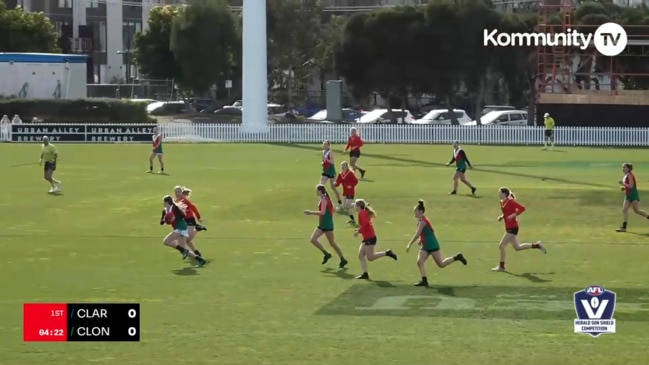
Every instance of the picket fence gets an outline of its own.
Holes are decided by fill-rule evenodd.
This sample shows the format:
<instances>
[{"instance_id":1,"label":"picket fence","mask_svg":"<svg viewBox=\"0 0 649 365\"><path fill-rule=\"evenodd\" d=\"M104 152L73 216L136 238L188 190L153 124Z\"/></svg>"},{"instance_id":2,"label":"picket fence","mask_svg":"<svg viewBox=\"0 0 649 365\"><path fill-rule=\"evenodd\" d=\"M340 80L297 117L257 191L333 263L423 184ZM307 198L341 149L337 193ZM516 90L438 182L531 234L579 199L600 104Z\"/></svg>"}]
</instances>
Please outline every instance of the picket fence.
<instances>
[{"instance_id":1,"label":"picket fence","mask_svg":"<svg viewBox=\"0 0 649 365\"><path fill-rule=\"evenodd\" d=\"M457 140L464 144L507 145L533 145L542 143L544 135L544 127L520 126L443 126L421 125L354 125L367 143L402 144L447 144ZM166 141L173 142L275 143L321 143L324 139L336 143L346 143L351 124L312 124L270 125L267 132L259 133L243 133L240 125L205 124L177 122L159 124ZM649 128L589 127L556 127L555 132L556 145L575 146L608 146L613 147L632 146L636 147L649 146Z\"/></svg>"}]
</instances>

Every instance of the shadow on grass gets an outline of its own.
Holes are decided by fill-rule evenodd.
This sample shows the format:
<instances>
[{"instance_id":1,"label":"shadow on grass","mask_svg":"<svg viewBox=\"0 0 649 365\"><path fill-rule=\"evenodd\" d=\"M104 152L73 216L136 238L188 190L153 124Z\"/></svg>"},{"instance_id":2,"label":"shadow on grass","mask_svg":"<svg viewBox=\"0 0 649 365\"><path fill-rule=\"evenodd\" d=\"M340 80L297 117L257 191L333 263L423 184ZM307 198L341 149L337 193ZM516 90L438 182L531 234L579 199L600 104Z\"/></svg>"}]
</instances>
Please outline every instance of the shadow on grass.
<instances>
[{"instance_id":1,"label":"shadow on grass","mask_svg":"<svg viewBox=\"0 0 649 365\"><path fill-rule=\"evenodd\" d=\"M49 192L47 193L49 196L56 197L64 196L65 195L61 192Z\"/></svg>"},{"instance_id":2,"label":"shadow on grass","mask_svg":"<svg viewBox=\"0 0 649 365\"><path fill-rule=\"evenodd\" d=\"M193 276L198 275L198 271L195 268L191 267L186 267L186 268L175 270L171 270L172 273L179 276Z\"/></svg>"},{"instance_id":3,"label":"shadow on grass","mask_svg":"<svg viewBox=\"0 0 649 365\"><path fill-rule=\"evenodd\" d=\"M553 275L554 273L555 272L543 273L526 273L518 274L507 271L504 271L506 274L517 277L526 279L533 283L545 283L553 281L551 280L542 278L537 275Z\"/></svg>"},{"instance_id":4,"label":"shadow on grass","mask_svg":"<svg viewBox=\"0 0 649 365\"><path fill-rule=\"evenodd\" d=\"M347 268L342 269L338 269L326 268L320 272L338 277L339 278L346 280L351 280L355 278L355 276L347 272Z\"/></svg>"},{"instance_id":5,"label":"shadow on grass","mask_svg":"<svg viewBox=\"0 0 649 365\"><path fill-rule=\"evenodd\" d=\"M626 234L627 233L639 236L649 237L649 233L645 233L629 232L627 230Z\"/></svg>"},{"instance_id":6,"label":"shadow on grass","mask_svg":"<svg viewBox=\"0 0 649 365\"><path fill-rule=\"evenodd\" d=\"M610 187L610 185L601 184L567 179L555 178L544 176L504 171L494 169L478 168L474 168L473 171L476 171L501 175L533 179L539 179L543 181L549 181L568 184L602 188ZM389 161L395 161L422 165L423 166L445 167L446 163L439 163L392 156L380 154L376 154L364 153L363 156ZM316 151L321 151L320 147L296 144L286 144L276 143L270 145L277 146L286 147Z\"/></svg>"}]
</instances>

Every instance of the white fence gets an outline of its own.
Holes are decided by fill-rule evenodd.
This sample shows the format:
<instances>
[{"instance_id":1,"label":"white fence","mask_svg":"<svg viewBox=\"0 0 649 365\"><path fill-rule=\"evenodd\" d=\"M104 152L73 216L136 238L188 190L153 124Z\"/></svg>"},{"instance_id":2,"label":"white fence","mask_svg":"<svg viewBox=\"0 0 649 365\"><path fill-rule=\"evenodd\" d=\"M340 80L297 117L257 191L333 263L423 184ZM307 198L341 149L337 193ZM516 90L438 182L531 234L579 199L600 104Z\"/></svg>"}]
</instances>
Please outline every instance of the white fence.
<instances>
[{"instance_id":1,"label":"white fence","mask_svg":"<svg viewBox=\"0 0 649 365\"><path fill-rule=\"evenodd\" d=\"M457 140L464 144L528 145L541 144L544 137L544 127L512 126L442 126L420 125L355 125L366 142L393 144L447 144ZM166 141L183 142L269 143L321 143L324 139L336 143L346 143L351 124L317 124L271 125L268 132L251 134L243 133L240 125L173 123L160 124ZM649 128L583 127L556 127L555 132L556 145L577 146L649 146Z\"/></svg>"},{"instance_id":2,"label":"white fence","mask_svg":"<svg viewBox=\"0 0 649 365\"><path fill-rule=\"evenodd\" d=\"M456 140L464 144L507 145L538 145L544 140L544 128L523 126L442 126L420 125L365 125L353 124L360 132L364 140L369 143L402 144L448 144ZM324 140L329 140L334 143L346 143L351 124L300 124L270 125L267 132L250 134L242 132L240 125L228 124L207 124L184 122L170 122L158 124L167 142L191 142L258 143L320 143ZM27 142L40 142L42 135L48 135L52 141L62 143L70 142L85 143L141 142L150 143L154 125L132 124L93 125L89 124L25 124L22 125L0 128L0 141ZM556 145L573 146L644 147L649 146L649 128L587 127L556 127L555 132Z\"/></svg>"}]
</instances>

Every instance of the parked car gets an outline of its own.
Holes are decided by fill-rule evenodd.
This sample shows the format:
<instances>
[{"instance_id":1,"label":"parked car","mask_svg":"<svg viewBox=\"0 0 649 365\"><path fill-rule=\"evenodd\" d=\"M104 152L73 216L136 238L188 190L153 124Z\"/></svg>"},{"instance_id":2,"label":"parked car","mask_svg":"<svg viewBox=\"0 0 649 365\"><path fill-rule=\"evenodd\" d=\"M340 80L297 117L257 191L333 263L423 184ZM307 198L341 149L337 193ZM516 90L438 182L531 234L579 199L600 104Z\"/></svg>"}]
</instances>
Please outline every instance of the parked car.
<instances>
[{"instance_id":1,"label":"parked car","mask_svg":"<svg viewBox=\"0 0 649 365\"><path fill-rule=\"evenodd\" d=\"M486 105L481 112L481 116L483 116L490 112L495 111L513 110L517 110L516 108L512 106L496 105Z\"/></svg>"},{"instance_id":2,"label":"parked car","mask_svg":"<svg viewBox=\"0 0 649 365\"><path fill-rule=\"evenodd\" d=\"M242 107L243 101L241 100L236 100L231 106L236 108L240 108Z\"/></svg>"},{"instance_id":3,"label":"parked car","mask_svg":"<svg viewBox=\"0 0 649 365\"><path fill-rule=\"evenodd\" d=\"M480 118L482 125L489 126L524 126L528 125L528 112L521 110L507 110L503 111L493 111L485 115ZM474 126L478 124L475 120L465 125L470 125Z\"/></svg>"},{"instance_id":4,"label":"parked car","mask_svg":"<svg viewBox=\"0 0 649 365\"><path fill-rule=\"evenodd\" d=\"M183 101L172 101L168 102L160 102L152 103L147 106L147 112L152 115L161 116L180 114L186 113L190 111L189 105Z\"/></svg>"},{"instance_id":5,"label":"parked car","mask_svg":"<svg viewBox=\"0 0 649 365\"><path fill-rule=\"evenodd\" d=\"M449 113L448 109L436 109L430 111L425 115L423 117L412 122L414 124L422 124L445 125L452 125L451 113ZM453 112L454 116L459 124L463 125L471 122L471 119L464 110L460 109L454 109Z\"/></svg>"},{"instance_id":6,"label":"parked car","mask_svg":"<svg viewBox=\"0 0 649 365\"><path fill-rule=\"evenodd\" d=\"M377 109L366 113L356 120L356 123L365 124L385 124L392 123L388 109ZM414 119L412 115L409 110L396 109L392 109L392 114L397 124L411 124Z\"/></svg>"},{"instance_id":7,"label":"parked car","mask_svg":"<svg viewBox=\"0 0 649 365\"><path fill-rule=\"evenodd\" d=\"M135 103L142 103L148 105L155 103L159 103L160 101L152 99L127 99L128 102Z\"/></svg>"},{"instance_id":8,"label":"parked car","mask_svg":"<svg viewBox=\"0 0 649 365\"><path fill-rule=\"evenodd\" d=\"M355 121L356 119L361 118L362 114L361 112L350 108L342 108L342 121L350 123ZM307 119L310 122L328 122L327 114L327 110L323 109L313 115Z\"/></svg>"}]
</instances>

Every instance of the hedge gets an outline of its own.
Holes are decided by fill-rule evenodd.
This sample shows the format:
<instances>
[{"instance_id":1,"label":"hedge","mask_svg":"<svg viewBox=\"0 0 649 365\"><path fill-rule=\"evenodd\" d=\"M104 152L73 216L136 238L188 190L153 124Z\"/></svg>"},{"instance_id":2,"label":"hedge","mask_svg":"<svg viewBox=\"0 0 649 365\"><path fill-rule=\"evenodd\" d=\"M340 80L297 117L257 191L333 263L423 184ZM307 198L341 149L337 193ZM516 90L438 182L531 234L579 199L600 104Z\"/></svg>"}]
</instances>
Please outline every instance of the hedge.
<instances>
[{"instance_id":1,"label":"hedge","mask_svg":"<svg viewBox=\"0 0 649 365\"><path fill-rule=\"evenodd\" d=\"M146 111L146 104L129 102L116 99L108 99L91 98L87 99L66 100L56 99L20 99L0 100L0 115L6 114L11 118L17 114L26 123L30 121L35 117L47 123L147 123L153 121Z\"/></svg>"}]
</instances>

